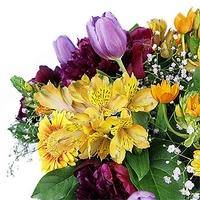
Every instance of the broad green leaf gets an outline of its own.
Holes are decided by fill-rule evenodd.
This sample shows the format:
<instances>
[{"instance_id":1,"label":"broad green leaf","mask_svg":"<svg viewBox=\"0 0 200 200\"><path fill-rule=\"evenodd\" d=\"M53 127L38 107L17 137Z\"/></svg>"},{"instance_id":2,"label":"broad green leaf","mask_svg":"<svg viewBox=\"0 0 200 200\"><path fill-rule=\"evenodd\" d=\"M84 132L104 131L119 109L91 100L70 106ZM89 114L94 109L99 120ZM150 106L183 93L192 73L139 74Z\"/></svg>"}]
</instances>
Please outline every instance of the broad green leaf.
<instances>
[{"instance_id":1,"label":"broad green leaf","mask_svg":"<svg viewBox=\"0 0 200 200\"><path fill-rule=\"evenodd\" d=\"M138 124L142 126L147 129L148 128L149 116L147 113L143 112L132 112L132 116L134 123Z\"/></svg>"},{"instance_id":2,"label":"broad green leaf","mask_svg":"<svg viewBox=\"0 0 200 200\"><path fill-rule=\"evenodd\" d=\"M149 169L149 155L148 150L144 150L139 154L135 154L127 153L126 157L127 161L127 162L129 165L134 171L137 175L139 181L148 173Z\"/></svg>"},{"instance_id":3,"label":"broad green leaf","mask_svg":"<svg viewBox=\"0 0 200 200\"><path fill-rule=\"evenodd\" d=\"M167 126L165 122L164 116L164 112L162 104L159 104L157 112L156 122L156 126L158 127L161 132L161 133L165 135L167 130Z\"/></svg>"},{"instance_id":4,"label":"broad green leaf","mask_svg":"<svg viewBox=\"0 0 200 200\"><path fill-rule=\"evenodd\" d=\"M185 181L185 176L184 172L180 177L181 178L177 181L176 181L172 178L173 170L178 166L183 173L184 165L180 164L182 165L177 166L177 162L178 156L174 156L174 154L171 154L167 152L166 148L164 148L160 142L158 143L159 142L152 144L151 148L149 149L150 163L150 167L149 171L145 177L140 181L139 182L139 187L143 190L149 191L154 193L159 200L169 200L173 199L178 200L183 200L183 197L179 190L183 188L183 185ZM168 184L164 182L164 176L166 176L171 177L171 178L172 183ZM170 161L169 164L166 164L166 161ZM171 160L171 157L175 158Z\"/></svg>"},{"instance_id":5,"label":"broad green leaf","mask_svg":"<svg viewBox=\"0 0 200 200\"><path fill-rule=\"evenodd\" d=\"M139 23L138 25L137 23L129 29L129 32L131 32L137 28L139 27Z\"/></svg>"},{"instance_id":6,"label":"broad green leaf","mask_svg":"<svg viewBox=\"0 0 200 200\"><path fill-rule=\"evenodd\" d=\"M193 85L190 86L192 86L191 89L193 91L199 91L200 93L200 69L196 68L194 73L193 74Z\"/></svg>"},{"instance_id":7,"label":"broad green leaf","mask_svg":"<svg viewBox=\"0 0 200 200\"><path fill-rule=\"evenodd\" d=\"M65 168L59 169L52 171L48 173L43 177L41 179L37 185L32 195L32 198L36 198L42 200L71 200L75 199L75 192L77 185L77 181L73 174L74 170L74 167L67 167Z\"/></svg>"},{"instance_id":8,"label":"broad green leaf","mask_svg":"<svg viewBox=\"0 0 200 200\"><path fill-rule=\"evenodd\" d=\"M193 36L188 37L186 41L187 41L189 48L193 55L196 55L199 47L199 38L197 36L193 35Z\"/></svg>"},{"instance_id":9,"label":"broad green leaf","mask_svg":"<svg viewBox=\"0 0 200 200\"><path fill-rule=\"evenodd\" d=\"M13 85L22 95L27 96L27 92L28 93L32 91L32 86L22 78L17 76L14 76L10 79Z\"/></svg>"}]
</instances>

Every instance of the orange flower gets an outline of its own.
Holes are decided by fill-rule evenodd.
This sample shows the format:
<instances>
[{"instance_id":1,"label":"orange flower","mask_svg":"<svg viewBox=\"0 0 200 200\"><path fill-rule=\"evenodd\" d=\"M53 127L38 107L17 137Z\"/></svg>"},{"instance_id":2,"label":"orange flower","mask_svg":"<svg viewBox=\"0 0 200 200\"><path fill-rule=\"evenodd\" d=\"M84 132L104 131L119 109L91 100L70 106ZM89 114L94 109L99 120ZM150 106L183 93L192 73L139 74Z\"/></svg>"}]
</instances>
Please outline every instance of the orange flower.
<instances>
[{"instance_id":1,"label":"orange flower","mask_svg":"<svg viewBox=\"0 0 200 200\"><path fill-rule=\"evenodd\" d=\"M181 13L178 13L174 20L174 24L176 28L179 33L184 34L192 30L194 20L195 16L195 12L192 11L192 9L190 9L186 17Z\"/></svg>"},{"instance_id":2,"label":"orange flower","mask_svg":"<svg viewBox=\"0 0 200 200\"><path fill-rule=\"evenodd\" d=\"M198 117L200 116L200 107L199 96L200 95L196 94L190 97L189 98L186 105L186 113L190 114L191 116Z\"/></svg>"},{"instance_id":3,"label":"orange flower","mask_svg":"<svg viewBox=\"0 0 200 200\"><path fill-rule=\"evenodd\" d=\"M165 80L163 80L161 84L153 85L151 87L152 96L153 96L155 100L156 100L160 103L168 103L174 100L177 96L179 92L179 86L176 82L172 87L169 82Z\"/></svg>"}]
</instances>

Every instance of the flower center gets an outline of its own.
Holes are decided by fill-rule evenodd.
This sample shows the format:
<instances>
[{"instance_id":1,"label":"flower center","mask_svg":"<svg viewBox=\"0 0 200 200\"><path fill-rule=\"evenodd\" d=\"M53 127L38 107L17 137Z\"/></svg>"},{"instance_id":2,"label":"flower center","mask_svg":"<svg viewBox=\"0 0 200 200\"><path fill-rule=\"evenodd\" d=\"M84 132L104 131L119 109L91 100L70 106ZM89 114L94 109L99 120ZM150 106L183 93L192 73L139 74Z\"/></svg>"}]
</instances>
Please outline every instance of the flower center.
<instances>
[{"instance_id":1,"label":"flower center","mask_svg":"<svg viewBox=\"0 0 200 200\"><path fill-rule=\"evenodd\" d=\"M47 150L51 155L55 157L59 157L65 150L66 152L66 148L67 146L65 142L67 138L66 131L63 129L58 129L60 130L56 130L53 132L51 134L47 140Z\"/></svg>"}]
</instances>

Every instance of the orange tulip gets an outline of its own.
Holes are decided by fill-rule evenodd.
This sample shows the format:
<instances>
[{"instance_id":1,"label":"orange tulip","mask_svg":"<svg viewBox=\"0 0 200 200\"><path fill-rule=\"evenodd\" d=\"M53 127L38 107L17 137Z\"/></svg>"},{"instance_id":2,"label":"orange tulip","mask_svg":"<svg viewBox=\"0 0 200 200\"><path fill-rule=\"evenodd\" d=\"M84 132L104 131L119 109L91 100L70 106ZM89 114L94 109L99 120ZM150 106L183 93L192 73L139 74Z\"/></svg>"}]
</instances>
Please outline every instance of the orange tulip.
<instances>
[{"instance_id":1,"label":"orange tulip","mask_svg":"<svg viewBox=\"0 0 200 200\"><path fill-rule=\"evenodd\" d=\"M193 25L195 16L195 12L192 11L192 9L190 9L186 17L181 13L178 13L174 20L174 24L176 28L179 33L184 34L192 30Z\"/></svg>"},{"instance_id":2,"label":"orange tulip","mask_svg":"<svg viewBox=\"0 0 200 200\"><path fill-rule=\"evenodd\" d=\"M153 95L154 99L160 103L168 103L174 100L177 96L179 92L179 87L178 83L175 83L175 84L171 86L169 82L167 80L163 80L161 84L153 85L151 87L152 97Z\"/></svg>"},{"instance_id":3,"label":"orange tulip","mask_svg":"<svg viewBox=\"0 0 200 200\"><path fill-rule=\"evenodd\" d=\"M190 97L189 98L186 105L186 113L187 113L192 116L197 117L199 117L200 115L200 107L199 96L200 95L196 94Z\"/></svg>"}]
</instances>

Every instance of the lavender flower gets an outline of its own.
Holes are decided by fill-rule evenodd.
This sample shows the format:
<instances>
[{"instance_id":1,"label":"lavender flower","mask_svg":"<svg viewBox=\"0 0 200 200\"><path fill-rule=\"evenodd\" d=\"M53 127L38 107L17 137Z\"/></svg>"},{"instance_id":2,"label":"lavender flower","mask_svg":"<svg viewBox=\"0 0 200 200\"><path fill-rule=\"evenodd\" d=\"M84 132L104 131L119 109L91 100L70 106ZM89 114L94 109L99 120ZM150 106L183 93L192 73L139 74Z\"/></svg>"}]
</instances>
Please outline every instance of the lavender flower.
<instances>
[{"instance_id":1,"label":"lavender flower","mask_svg":"<svg viewBox=\"0 0 200 200\"><path fill-rule=\"evenodd\" d=\"M88 199L86 200L101 199L107 199L124 200L128 198L132 193L136 191L135 187L130 183L128 172L126 168L122 165L117 164L113 162L111 162L101 163L100 161L92 160L87 160L79 166L75 173L76 178L77 177L79 184L76 194L77 200L81 200Z\"/></svg>"},{"instance_id":2,"label":"lavender flower","mask_svg":"<svg viewBox=\"0 0 200 200\"><path fill-rule=\"evenodd\" d=\"M137 191L133 193L128 199L129 200L156 200L156 198L154 194L150 192L142 191Z\"/></svg>"},{"instance_id":3,"label":"lavender flower","mask_svg":"<svg viewBox=\"0 0 200 200\"><path fill-rule=\"evenodd\" d=\"M127 39L125 31L122 28L117 20L112 13L108 12L106 12L101 16L103 17L92 17L92 19L88 22L86 27L91 44L96 53L105 59L116 60L122 57L126 50Z\"/></svg>"},{"instance_id":4,"label":"lavender flower","mask_svg":"<svg viewBox=\"0 0 200 200\"><path fill-rule=\"evenodd\" d=\"M61 64L66 63L71 59L72 52L75 50L75 47L71 40L66 36L59 36L56 41L53 42L53 45L58 59Z\"/></svg>"}]
</instances>

